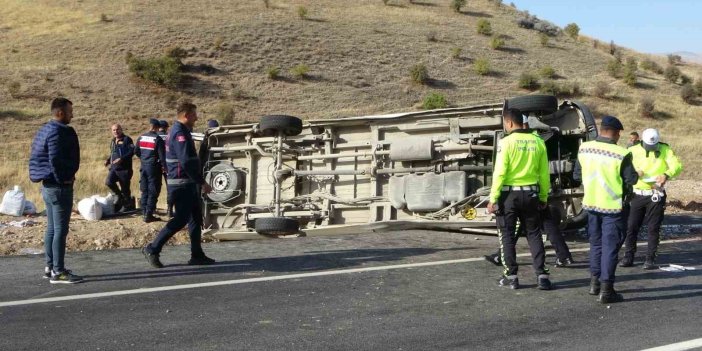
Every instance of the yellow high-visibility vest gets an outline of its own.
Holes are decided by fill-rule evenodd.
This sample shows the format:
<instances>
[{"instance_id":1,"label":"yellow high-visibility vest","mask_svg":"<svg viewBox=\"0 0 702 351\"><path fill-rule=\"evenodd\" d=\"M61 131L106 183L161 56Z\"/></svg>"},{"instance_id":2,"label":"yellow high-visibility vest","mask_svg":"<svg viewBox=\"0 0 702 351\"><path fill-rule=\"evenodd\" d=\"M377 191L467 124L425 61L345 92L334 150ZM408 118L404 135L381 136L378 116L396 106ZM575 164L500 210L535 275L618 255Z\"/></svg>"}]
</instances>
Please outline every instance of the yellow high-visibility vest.
<instances>
[{"instance_id":1,"label":"yellow high-visibility vest","mask_svg":"<svg viewBox=\"0 0 702 351\"><path fill-rule=\"evenodd\" d=\"M639 176L639 180L634 186L635 189L646 190L652 189L655 182L656 177L664 174L671 178L678 176L682 170L682 164L676 156L670 146L664 143L659 143L659 148L657 152L652 151L647 153L642 144L634 145L628 149L632 154L632 160L634 168L638 172L643 172L643 176ZM658 152L658 157L655 156Z\"/></svg>"},{"instance_id":2,"label":"yellow high-visibility vest","mask_svg":"<svg viewBox=\"0 0 702 351\"><path fill-rule=\"evenodd\" d=\"M550 178L547 151L544 141L538 136L530 132L513 132L499 141L494 170L490 195L490 202L496 203L504 186L516 186L539 185L539 200L546 203L550 187Z\"/></svg>"},{"instance_id":3,"label":"yellow high-visibility vest","mask_svg":"<svg viewBox=\"0 0 702 351\"><path fill-rule=\"evenodd\" d=\"M578 158L582 171L582 179L584 190L584 195L582 207L587 210L603 213L617 213L621 212L623 205L623 180L620 174L622 162L629 151L626 149L617 145L598 141L590 141L582 144L579 149Z\"/></svg>"}]
</instances>

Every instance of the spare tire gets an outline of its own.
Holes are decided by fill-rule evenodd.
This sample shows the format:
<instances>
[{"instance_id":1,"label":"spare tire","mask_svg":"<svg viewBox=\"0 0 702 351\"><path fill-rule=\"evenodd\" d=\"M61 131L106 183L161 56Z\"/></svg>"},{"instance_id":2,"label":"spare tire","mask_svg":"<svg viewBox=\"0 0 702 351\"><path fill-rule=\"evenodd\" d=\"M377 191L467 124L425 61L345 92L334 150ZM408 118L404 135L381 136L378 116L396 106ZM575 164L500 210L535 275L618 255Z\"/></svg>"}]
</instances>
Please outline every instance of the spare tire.
<instances>
[{"instance_id":1,"label":"spare tire","mask_svg":"<svg viewBox=\"0 0 702 351\"><path fill-rule=\"evenodd\" d=\"M281 130L285 136L292 136L299 135L302 130L302 120L294 116L280 115L269 115L261 118L259 124L259 128L263 134L268 136L275 135Z\"/></svg>"},{"instance_id":2,"label":"spare tire","mask_svg":"<svg viewBox=\"0 0 702 351\"><path fill-rule=\"evenodd\" d=\"M266 217L256 219L254 225L256 232L263 235L270 235L272 236L296 234L299 230L299 222L295 219L284 217Z\"/></svg>"},{"instance_id":3,"label":"spare tire","mask_svg":"<svg viewBox=\"0 0 702 351\"><path fill-rule=\"evenodd\" d=\"M525 95L506 100L506 108L512 108L517 109L526 114L533 113L537 115L548 115L558 111L558 101L555 95Z\"/></svg>"}]
</instances>

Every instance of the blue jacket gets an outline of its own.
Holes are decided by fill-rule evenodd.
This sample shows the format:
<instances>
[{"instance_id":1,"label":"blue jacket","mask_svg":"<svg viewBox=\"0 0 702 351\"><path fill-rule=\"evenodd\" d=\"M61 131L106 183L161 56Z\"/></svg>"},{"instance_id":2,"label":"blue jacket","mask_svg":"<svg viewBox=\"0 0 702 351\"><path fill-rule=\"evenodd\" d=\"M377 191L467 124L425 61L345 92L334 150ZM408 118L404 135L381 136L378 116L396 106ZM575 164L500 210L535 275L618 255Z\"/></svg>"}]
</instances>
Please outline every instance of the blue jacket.
<instances>
[{"instance_id":1,"label":"blue jacket","mask_svg":"<svg viewBox=\"0 0 702 351\"><path fill-rule=\"evenodd\" d=\"M110 165L110 169L117 170L132 170L132 158L135 152L135 147L131 138L127 135L123 135L122 138L112 138L110 145L110 155L105 164ZM117 159L123 159L119 164L112 165L112 162Z\"/></svg>"},{"instance_id":2,"label":"blue jacket","mask_svg":"<svg viewBox=\"0 0 702 351\"><path fill-rule=\"evenodd\" d=\"M44 182L52 184L68 184L73 182L80 165L80 149L77 134L73 128L56 120L52 120L41 127L33 139L29 161L29 175L32 182Z\"/></svg>"},{"instance_id":3,"label":"blue jacket","mask_svg":"<svg viewBox=\"0 0 702 351\"><path fill-rule=\"evenodd\" d=\"M135 152L136 156L140 158L143 170L144 167L159 167L157 168L166 170L165 144L164 140L155 132L150 131L137 138Z\"/></svg>"},{"instance_id":4,"label":"blue jacket","mask_svg":"<svg viewBox=\"0 0 702 351\"><path fill-rule=\"evenodd\" d=\"M192 137L190 129L182 123L176 121L170 131L167 139L166 150L167 174L167 185L172 186L181 186L191 184L203 184L204 180L197 152Z\"/></svg>"}]
</instances>

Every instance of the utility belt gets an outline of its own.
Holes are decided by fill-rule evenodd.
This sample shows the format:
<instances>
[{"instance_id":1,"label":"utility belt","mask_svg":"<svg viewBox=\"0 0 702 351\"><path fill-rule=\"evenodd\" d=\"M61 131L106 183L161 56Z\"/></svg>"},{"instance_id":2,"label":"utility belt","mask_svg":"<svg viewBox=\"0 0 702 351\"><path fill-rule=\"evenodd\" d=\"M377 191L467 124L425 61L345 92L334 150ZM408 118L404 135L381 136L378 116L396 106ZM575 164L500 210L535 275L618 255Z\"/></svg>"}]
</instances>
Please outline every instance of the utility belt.
<instances>
[{"instance_id":1,"label":"utility belt","mask_svg":"<svg viewBox=\"0 0 702 351\"><path fill-rule=\"evenodd\" d=\"M633 189L633 193L640 196L650 196L652 202L659 202L666 195L664 191L655 189L641 190L643 189Z\"/></svg>"},{"instance_id":2,"label":"utility belt","mask_svg":"<svg viewBox=\"0 0 702 351\"><path fill-rule=\"evenodd\" d=\"M501 190L506 192L513 191L534 191L538 192L539 190L539 186L537 185L517 186L511 186L507 185L509 186L503 186Z\"/></svg>"}]
</instances>

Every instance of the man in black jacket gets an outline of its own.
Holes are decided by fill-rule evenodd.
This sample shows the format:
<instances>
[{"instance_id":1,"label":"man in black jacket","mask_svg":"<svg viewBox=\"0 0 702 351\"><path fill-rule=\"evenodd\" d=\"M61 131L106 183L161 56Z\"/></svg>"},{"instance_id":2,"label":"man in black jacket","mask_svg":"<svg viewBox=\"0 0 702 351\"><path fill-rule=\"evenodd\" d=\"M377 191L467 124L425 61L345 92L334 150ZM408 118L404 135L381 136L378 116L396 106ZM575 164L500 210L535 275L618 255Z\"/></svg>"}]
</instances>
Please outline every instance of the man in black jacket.
<instances>
[{"instance_id":1,"label":"man in black jacket","mask_svg":"<svg viewBox=\"0 0 702 351\"><path fill-rule=\"evenodd\" d=\"M121 125L115 124L110 128L113 136L110 145L110 155L104 165L110 169L105 183L113 193L119 198L118 203L114 206L117 213L124 205L124 209L128 211L135 209L135 203L131 196L130 183L133 175L132 162L132 158L135 152L135 147L131 138L123 133Z\"/></svg>"},{"instance_id":2,"label":"man in black jacket","mask_svg":"<svg viewBox=\"0 0 702 351\"><path fill-rule=\"evenodd\" d=\"M159 126L159 121L153 118L149 120L151 129L137 138L135 153L141 160L140 177L140 185L141 197L140 204L143 214L143 219L145 223L160 221L160 218L154 216L155 209L162 184L162 178L166 168L165 147L164 140L157 134Z\"/></svg>"},{"instance_id":3,"label":"man in black jacket","mask_svg":"<svg viewBox=\"0 0 702 351\"><path fill-rule=\"evenodd\" d=\"M82 278L74 274L64 266L64 260L69 223L73 202L73 186L80 163L80 149L77 134L69 125L73 117L73 111L72 102L64 98L55 98L51 104L52 120L41 127L33 140L29 162L29 173L31 182L42 182L42 196L46 205L47 223L44 242L45 248L46 265L43 276L50 279L51 284L72 284L82 281Z\"/></svg>"}]
</instances>

